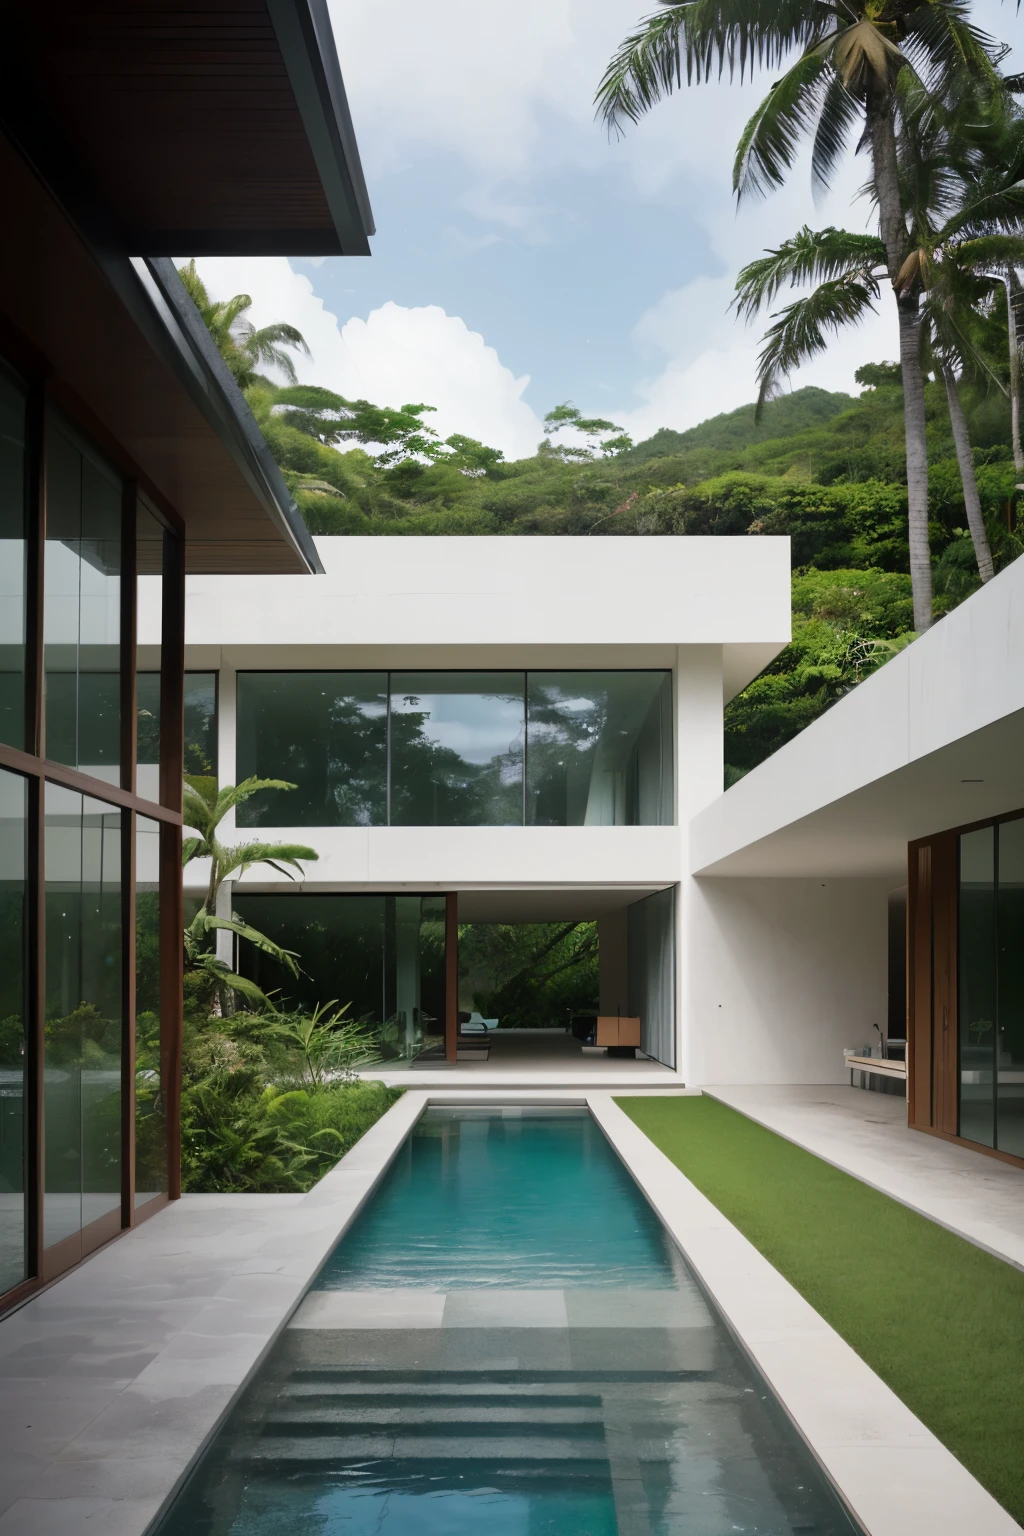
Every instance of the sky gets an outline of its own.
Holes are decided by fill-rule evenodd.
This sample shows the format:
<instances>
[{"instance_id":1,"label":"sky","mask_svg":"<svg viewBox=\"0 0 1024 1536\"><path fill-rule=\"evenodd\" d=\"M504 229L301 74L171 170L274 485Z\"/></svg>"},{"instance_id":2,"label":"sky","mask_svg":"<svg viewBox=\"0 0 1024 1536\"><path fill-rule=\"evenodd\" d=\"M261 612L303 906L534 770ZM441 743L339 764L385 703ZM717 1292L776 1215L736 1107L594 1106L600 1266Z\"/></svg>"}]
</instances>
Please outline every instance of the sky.
<instances>
[{"instance_id":1,"label":"sky","mask_svg":"<svg viewBox=\"0 0 1024 1536\"><path fill-rule=\"evenodd\" d=\"M424 401L437 409L430 421L442 436L462 431L516 457L534 452L547 410L564 401L616 422L638 441L664 426L680 430L753 399L760 327L737 321L728 309L738 268L804 224L868 228L872 211L858 192L868 168L851 155L826 198L815 204L807 162L799 163L784 190L737 208L731 190L731 162L742 128L773 79L683 89L616 141L593 119L593 95L609 56L651 6L646 0L517 0L515 5L481 5L478 0L329 1L333 24L377 228L370 258L202 259L199 268L214 297L251 293L255 323L288 319L305 335L313 357L298 360L299 377L385 406ZM789 382L855 392L854 371L863 363L897 356L894 307L882 301L880 311ZM977 0L972 13L984 28L1008 40L1018 25L1014 4Z\"/></svg>"}]
</instances>

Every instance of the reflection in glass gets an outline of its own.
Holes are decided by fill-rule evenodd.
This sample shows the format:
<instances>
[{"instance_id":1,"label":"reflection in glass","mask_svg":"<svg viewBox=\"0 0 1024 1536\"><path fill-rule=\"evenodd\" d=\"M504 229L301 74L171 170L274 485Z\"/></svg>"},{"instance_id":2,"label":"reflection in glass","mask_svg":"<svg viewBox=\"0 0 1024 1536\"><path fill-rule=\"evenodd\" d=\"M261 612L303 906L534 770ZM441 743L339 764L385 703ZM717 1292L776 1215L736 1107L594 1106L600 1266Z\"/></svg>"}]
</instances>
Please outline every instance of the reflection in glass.
<instances>
[{"instance_id":1,"label":"reflection in glass","mask_svg":"<svg viewBox=\"0 0 1024 1536\"><path fill-rule=\"evenodd\" d=\"M0 769L0 1294L26 1279L25 1186L25 1121L24 1116L27 1030L26 1003L27 942L26 909L26 851L27 781L17 775Z\"/></svg>"},{"instance_id":2,"label":"reflection in glass","mask_svg":"<svg viewBox=\"0 0 1024 1536\"><path fill-rule=\"evenodd\" d=\"M656 671L530 672L528 680L526 823L538 826L591 825L663 825L672 823L672 747L670 673Z\"/></svg>"},{"instance_id":3,"label":"reflection in glass","mask_svg":"<svg viewBox=\"0 0 1024 1536\"><path fill-rule=\"evenodd\" d=\"M390 703L390 824L417 826L521 825L523 820L524 678L523 672L425 673L392 673Z\"/></svg>"},{"instance_id":4,"label":"reflection in glass","mask_svg":"<svg viewBox=\"0 0 1024 1536\"><path fill-rule=\"evenodd\" d=\"M217 673L188 672L184 680L184 771L190 775L215 776L217 772ZM139 671L136 678L137 741L137 792L144 797L159 802L159 785L161 688L159 672Z\"/></svg>"},{"instance_id":5,"label":"reflection in glass","mask_svg":"<svg viewBox=\"0 0 1024 1536\"><path fill-rule=\"evenodd\" d=\"M164 528L154 515L140 502L137 507L136 526L136 583L138 634L159 642L162 632L162 612L164 545ZM159 673L137 673L136 684L137 758L136 792L144 798L159 802L160 709L159 704Z\"/></svg>"},{"instance_id":6,"label":"reflection in glass","mask_svg":"<svg viewBox=\"0 0 1024 1536\"><path fill-rule=\"evenodd\" d=\"M960 1090L959 1135L992 1148L995 1143L993 1093L996 1028L995 941L995 830L990 826L960 836L958 975L958 1035Z\"/></svg>"},{"instance_id":7,"label":"reflection in glass","mask_svg":"<svg viewBox=\"0 0 1024 1536\"><path fill-rule=\"evenodd\" d=\"M44 611L46 757L115 783L120 779L120 600L122 489L119 479L51 422L47 442L47 510Z\"/></svg>"},{"instance_id":8,"label":"reflection in glass","mask_svg":"<svg viewBox=\"0 0 1024 1536\"><path fill-rule=\"evenodd\" d=\"M46 784L45 875L46 882L45 1147L44 1235L47 1247L77 1234L81 1228L121 1207L122 922L121 873L121 814L117 808L52 784Z\"/></svg>"},{"instance_id":9,"label":"reflection in glass","mask_svg":"<svg viewBox=\"0 0 1024 1536\"><path fill-rule=\"evenodd\" d=\"M159 862L160 828L158 823L140 815L136 817L136 915L135 1088L135 1207L167 1190L167 1131L161 1080L160 913Z\"/></svg>"},{"instance_id":10,"label":"reflection in glass","mask_svg":"<svg viewBox=\"0 0 1024 1536\"><path fill-rule=\"evenodd\" d=\"M0 369L0 741L18 748L24 748L25 705L26 477L26 406L24 393L4 370Z\"/></svg>"},{"instance_id":11,"label":"reflection in glass","mask_svg":"<svg viewBox=\"0 0 1024 1536\"><path fill-rule=\"evenodd\" d=\"M378 826L386 822L387 674L350 672L292 672L288 673L240 673L237 678L237 781L253 775L296 783L296 790L265 793L238 806L237 823L244 826Z\"/></svg>"},{"instance_id":12,"label":"reflection in glass","mask_svg":"<svg viewBox=\"0 0 1024 1536\"><path fill-rule=\"evenodd\" d=\"M1024 1158L1024 818L1001 823L998 828L998 1031L996 1043L997 1105L997 1147L1002 1151Z\"/></svg>"},{"instance_id":13,"label":"reflection in glass","mask_svg":"<svg viewBox=\"0 0 1024 1536\"><path fill-rule=\"evenodd\" d=\"M249 945L240 946L239 969L267 990L278 990L280 1005L311 1011L320 1003L349 1004L347 1017L366 1021L375 1031L381 1056L398 1064L443 1039L444 997L444 896L328 895L295 893L284 895L234 895L234 909L243 920L298 955L303 974L293 978L268 956Z\"/></svg>"}]
</instances>

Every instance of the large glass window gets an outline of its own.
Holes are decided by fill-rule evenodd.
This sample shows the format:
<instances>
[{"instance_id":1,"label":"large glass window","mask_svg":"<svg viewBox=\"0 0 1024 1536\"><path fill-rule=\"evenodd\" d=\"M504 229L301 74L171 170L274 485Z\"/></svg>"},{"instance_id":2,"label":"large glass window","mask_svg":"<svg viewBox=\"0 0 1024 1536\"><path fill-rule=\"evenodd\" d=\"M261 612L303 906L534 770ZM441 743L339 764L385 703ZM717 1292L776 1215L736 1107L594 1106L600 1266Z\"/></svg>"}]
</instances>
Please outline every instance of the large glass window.
<instances>
[{"instance_id":1,"label":"large glass window","mask_svg":"<svg viewBox=\"0 0 1024 1536\"><path fill-rule=\"evenodd\" d=\"M296 790L266 793L239 806L236 820L242 826L367 826L384 824L387 819L387 674L350 672L292 672L284 673L240 673L237 679L237 781L253 775L296 783Z\"/></svg>"},{"instance_id":2,"label":"large glass window","mask_svg":"<svg viewBox=\"0 0 1024 1536\"><path fill-rule=\"evenodd\" d=\"M217 673L189 672L184 675L184 767L187 774L201 776L217 776ZM137 740L137 791L144 798L159 802L160 725L161 709L161 679L160 672L138 672L136 680Z\"/></svg>"},{"instance_id":3,"label":"large glass window","mask_svg":"<svg viewBox=\"0 0 1024 1536\"><path fill-rule=\"evenodd\" d=\"M390 722L391 763L390 782L390 821L392 825L429 826L512 825L523 823L524 681L523 673L423 673L394 673L391 677Z\"/></svg>"},{"instance_id":4,"label":"large glass window","mask_svg":"<svg viewBox=\"0 0 1024 1536\"><path fill-rule=\"evenodd\" d=\"M122 541L122 484L116 476L54 423L50 425L47 450L47 509L44 616L46 756L109 782L120 782L120 596Z\"/></svg>"},{"instance_id":5,"label":"large glass window","mask_svg":"<svg viewBox=\"0 0 1024 1536\"><path fill-rule=\"evenodd\" d=\"M285 895L235 895L234 908L242 919L298 955L301 975L293 978L269 956L247 944L239 945L238 967L266 990L278 993L278 1007L293 1006L309 1011L322 1004L348 1005L347 1017L364 1022L373 1031L378 1051L387 1061L409 1061L422 1050L443 1040L444 1029L444 896L332 895L290 893Z\"/></svg>"},{"instance_id":6,"label":"large glass window","mask_svg":"<svg viewBox=\"0 0 1024 1536\"><path fill-rule=\"evenodd\" d=\"M26 1279L25 1140L25 1082L27 1058L27 1004L26 857L27 780L0 769L0 1293L8 1290Z\"/></svg>"},{"instance_id":7,"label":"large glass window","mask_svg":"<svg viewBox=\"0 0 1024 1536\"><path fill-rule=\"evenodd\" d=\"M992 1147L995 1143L994 1092L994 1053L996 1033L995 872L996 830L990 826L960 836L959 920L958 925L958 1037L960 1084L960 1133L964 1138Z\"/></svg>"},{"instance_id":8,"label":"large glass window","mask_svg":"<svg viewBox=\"0 0 1024 1536\"><path fill-rule=\"evenodd\" d=\"M48 782L45 807L46 948L44 1241L47 1247L72 1237L96 1220L121 1209L122 937L121 812L115 807Z\"/></svg>"},{"instance_id":9,"label":"large glass window","mask_svg":"<svg viewBox=\"0 0 1024 1536\"><path fill-rule=\"evenodd\" d=\"M237 781L253 775L293 782L297 789L258 796L238 808L239 826L346 826L659 825L673 822L671 674L663 671L574 672L240 673L237 680Z\"/></svg>"},{"instance_id":10,"label":"large glass window","mask_svg":"<svg viewBox=\"0 0 1024 1536\"><path fill-rule=\"evenodd\" d=\"M0 367L0 741L18 748L24 748L25 702L26 497L26 404L24 392Z\"/></svg>"},{"instance_id":11,"label":"large glass window","mask_svg":"<svg viewBox=\"0 0 1024 1536\"><path fill-rule=\"evenodd\" d=\"M136 1208L167 1189L167 1128L163 1092L161 1038L160 894L159 875L160 825L156 822L140 815L136 817L135 920L136 938L135 968L136 986L135 1013L135 1202Z\"/></svg>"},{"instance_id":12,"label":"large glass window","mask_svg":"<svg viewBox=\"0 0 1024 1536\"><path fill-rule=\"evenodd\" d=\"M958 968L959 1135L969 1140L1024 1158L1024 943L1024 819L1015 819L962 834L959 839Z\"/></svg>"},{"instance_id":13,"label":"large glass window","mask_svg":"<svg viewBox=\"0 0 1024 1536\"><path fill-rule=\"evenodd\" d=\"M998 830L998 910L997 914L998 972L997 1018L998 1022L996 1073L997 1085L997 1144L1000 1150L1024 1158L1024 818L999 824Z\"/></svg>"},{"instance_id":14,"label":"large glass window","mask_svg":"<svg viewBox=\"0 0 1024 1536\"><path fill-rule=\"evenodd\" d=\"M526 821L532 826L669 824L672 820L671 704L668 672L530 672L528 680Z\"/></svg>"}]
</instances>

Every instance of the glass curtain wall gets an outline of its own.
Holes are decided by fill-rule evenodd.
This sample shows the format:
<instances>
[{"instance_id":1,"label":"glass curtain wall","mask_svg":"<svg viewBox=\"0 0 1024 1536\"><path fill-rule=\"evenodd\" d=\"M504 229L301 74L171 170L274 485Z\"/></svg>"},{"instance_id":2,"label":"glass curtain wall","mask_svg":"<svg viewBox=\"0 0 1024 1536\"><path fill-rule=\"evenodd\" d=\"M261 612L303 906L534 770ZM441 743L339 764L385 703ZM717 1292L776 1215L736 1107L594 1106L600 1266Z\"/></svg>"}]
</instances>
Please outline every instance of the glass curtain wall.
<instances>
[{"instance_id":1,"label":"glass curtain wall","mask_svg":"<svg viewBox=\"0 0 1024 1536\"><path fill-rule=\"evenodd\" d=\"M261 796L238 807L239 826L332 826L669 825L674 820L671 673L660 671L595 672L240 673L237 680L237 777L280 777L297 784L296 790Z\"/></svg>"},{"instance_id":2,"label":"glass curtain wall","mask_svg":"<svg viewBox=\"0 0 1024 1536\"><path fill-rule=\"evenodd\" d=\"M269 792L244 803L238 810L238 824L281 826L374 826L387 822L387 674L377 673L293 672L289 673L240 673L237 678L237 757L239 782L250 775L296 783L296 790Z\"/></svg>"},{"instance_id":3,"label":"glass curtain wall","mask_svg":"<svg viewBox=\"0 0 1024 1536\"><path fill-rule=\"evenodd\" d=\"M82 1229L108 1215L120 1227L123 1016L122 812L118 808L52 783L45 786L46 1000L44 1078L45 1149L44 1246L78 1240Z\"/></svg>"},{"instance_id":4,"label":"glass curtain wall","mask_svg":"<svg viewBox=\"0 0 1024 1536\"><path fill-rule=\"evenodd\" d=\"M27 847L28 781L19 775L0 769L0 1294L9 1290L27 1278L26 1221L26 1071L28 1062L27 963L28 928L27 915Z\"/></svg>"},{"instance_id":5,"label":"glass curtain wall","mask_svg":"<svg viewBox=\"0 0 1024 1536\"><path fill-rule=\"evenodd\" d=\"M199 776L217 776L217 674L210 672L185 673L184 694L184 767L186 773ZM159 672L146 671L137 673L136 691L138 774L138 794L155 801L159 798L161 676Z\"/></svg>"},{"instance_id":6,"label":"glass curtain wall","mask_svg":"<svg viewBox=\"0 0 1024 1536\"><path fill-rule=\"evenodd\" d=\"M45 719L47 757L117 785L121 778L120 708L122 513L123 484L63 427L55 423L50 426L47 454L47 524L44 601Z\"/></svg>"},{"instance_id":7,"label":"glass curtain wall","mask_svg":"<svg viewBox=\"0 0 1024 1536\"><path fill-rule=\"evenodd\" d=\"M320 1004L348 1005L347 1017L365 1022L373 1032L381 1057L396 1064L413 1059L421 1051L444 1041L444 897L382 894L330 895L293 893L284 895L235 895L234 908L239 917L298 955L302 973L297 979L283 970L273 959L248 945L241 948L237 959L241 969L266 991L277 990L280 1007L294 1007L310 1012Z\"/></svg>"},{"instance_id":8,"label":"glass curtain wall","mask_svg":"<svg viewBox=\"0 0 1024 1536\"><path fill-rule=\"evenodd\" d=\"M134 1093L135 1178L134 1203L137 1208L168 1190L166 1102L165 1098L162 1019L163 1005L161 957L160 824L139 814L135 818L135 992Z\"/></svg>"},{"instance_id":9,"label":"glass curtain wall","mask_svg":"<svg viewBox=\"0 0 1024 1536\"><path fill-rule=\"evenodd\" d=\"M968 1140L1024 1158L1024 943L1024 818L966 832L960 836L958 969L959 1134Z\"/></svg>"},{"instance_id":10,"label":"glass curtain wall","mask_svg":"<svg viewBox=\"0 0 1024 1536\"><path fill-rule=\"evenodd\" d=\"M627 910L627 936L629 1013L641 1019L641 1049L649 1056L669 1067L676 1066L675 954L675 889L668 888L631 905Z\"/></svg>"},{"instance_id":11,"label":"glass curtain wall","mask_svg":"<svg viewBox=\"0 0 1024 1536\"><path fill-rule=\"evenodd\" d=\"M521 825L523 820L524 721L522 673L437 673L392 673L390 691L390 824L406 826L486 826Z\"/></svg>"},{"instance_id":12,"label":"glass curtain wall","mask_svg":"<svg viewBox=\"0 0 1024 1536\"><path fill-rule=\"evenodd\" d=\"M0 365L0 741L18 749L25 746L26 552L26 505L27 483L26 448L26 400L24 392Z\"/></svg>"},{"instance_id":13,"label":"glass curtain wall","mask_svg":"<svg viewBox=\"0 0 1024 1536\"><path fill-rule=\"evenodd\" d=\"M180 939L178 895L171 873L180 867L180 813L173 808L182 741L177 726L161 731L159 700L148 715L145 682L139 719L142 750L137 754L130 723L136 684L136 613L141 602L157 605L166 701L175 700L181 680L179 541L132 483L101 457L63 413L50 409L44 379L22 382L0 362L0 1296L24 1295L132 1222L135 1205L176 1191L168 1151L175 1089L162 1070L180 1020ZM165 774L167 805L158 802L161 752L174 772ZM134 1113L140 1118L134 1158L127 1155ZM138 775L137 755L150 771Z\"/></svg>"},{"instance_id":14,"label":"glass curtain wall","mask_svg":"<svg viewBox=\"0 0 1024 1536\"><path fill-rule=\"evenodd\" d=\"M528 760L526 821L531 825L660 825L672 823L672 742L669 674L656 672L529 673L527 701Z\"/></svg>"}]
</instances>

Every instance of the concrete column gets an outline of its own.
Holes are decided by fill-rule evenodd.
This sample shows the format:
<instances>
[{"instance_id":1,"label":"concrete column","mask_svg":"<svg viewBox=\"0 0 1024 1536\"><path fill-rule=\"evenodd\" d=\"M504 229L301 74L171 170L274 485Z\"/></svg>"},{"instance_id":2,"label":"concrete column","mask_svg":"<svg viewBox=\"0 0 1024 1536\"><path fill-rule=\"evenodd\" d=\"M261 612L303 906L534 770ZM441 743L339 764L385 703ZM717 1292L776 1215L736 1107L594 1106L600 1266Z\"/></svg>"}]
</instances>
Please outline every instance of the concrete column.
<instances>
[{"instance_id":1,"label":"concrete column","mask_svg":"<svg viewBox=\"0 0 1024 1536\"><path fill-rule=\"evenodd\" d=\"M215 950L217 957L234 970L234 936L229 930L215 930ZM215 916L227 919L231 918L233 897L233 881L225 880L218 891Z\"/></svg>"},{"instance_id":2,"label":"concrete column","mask_svg":"<svg viewBox=\"0 0 1024 1536\"><path fill-rule=\"evenodd\" d=\"M628 1002L627 912L625 908L599 916L597 923L599 950L599 1010L602 1015L628 1014Z\"/></svg>"},{"instance_id":3,"label":"concrete column","mask_svg":"<svg viewBox=\"0 0 1024 1536\"><path fill-rule=\"evenodd\" d=\"M693 645L678 647L675 692L676 814L681 844L681 878L677 908L676 952L677 956L677 1069L688 1084L699 1084L701 1055L697 1033L699 1025L692 1006L691 971L702 963L698 948L692 944L694 883L689 875L689 823L695 815L724 791L723 656L721 645Z\"/></svg>"}]
</instances>

